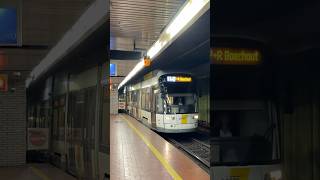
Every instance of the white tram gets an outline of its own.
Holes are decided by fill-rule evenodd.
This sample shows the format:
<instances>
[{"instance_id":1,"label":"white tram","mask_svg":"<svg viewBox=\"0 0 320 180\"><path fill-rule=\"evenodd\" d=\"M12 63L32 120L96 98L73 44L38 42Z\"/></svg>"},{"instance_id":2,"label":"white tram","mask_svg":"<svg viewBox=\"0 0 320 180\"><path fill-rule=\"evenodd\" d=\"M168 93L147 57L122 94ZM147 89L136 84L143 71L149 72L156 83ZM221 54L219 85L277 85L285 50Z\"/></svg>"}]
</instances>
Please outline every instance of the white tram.
<instances>
[{"instance_id":1,"label":"white tram","mask_svg":"<svg viewBox=\"0 0 320 180\"><path fill-rule=\"evenodd\" d=\"M195 82L191 74L185 73L166 72L160 71L154 71L144 76L143 80L135 84L130 84L125 86L124 91L126 98L126 112L132 116L139 120L150 128L160 132L173 133L192 132L198 127L198 100Z\"/></svg>"}]
</instances>

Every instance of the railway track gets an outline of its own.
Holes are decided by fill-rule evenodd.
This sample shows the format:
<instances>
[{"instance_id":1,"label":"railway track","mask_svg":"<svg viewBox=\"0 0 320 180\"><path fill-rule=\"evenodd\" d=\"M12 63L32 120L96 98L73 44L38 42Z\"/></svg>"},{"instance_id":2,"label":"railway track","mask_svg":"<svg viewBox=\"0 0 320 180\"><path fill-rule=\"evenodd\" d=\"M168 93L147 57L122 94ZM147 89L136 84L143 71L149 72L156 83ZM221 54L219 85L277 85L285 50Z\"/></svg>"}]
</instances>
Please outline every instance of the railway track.
<instances>
[{"instance_id":1,"label":"railway track","mask_svg":"<svg viewBox=\"0 0 320 180\"><path fill-rule=\"evenodd\" d=\"M190 134L190 135L179 136L175 135L173 136L167 135L166 134L164 138L166 139L174 145L188 154L195 160L201 164L203 168L207 171L209 171L210 167L210 146L207 142L202 139L200 141L200 138L196 138L194 134Z\"/></svg>"}]
</instances>

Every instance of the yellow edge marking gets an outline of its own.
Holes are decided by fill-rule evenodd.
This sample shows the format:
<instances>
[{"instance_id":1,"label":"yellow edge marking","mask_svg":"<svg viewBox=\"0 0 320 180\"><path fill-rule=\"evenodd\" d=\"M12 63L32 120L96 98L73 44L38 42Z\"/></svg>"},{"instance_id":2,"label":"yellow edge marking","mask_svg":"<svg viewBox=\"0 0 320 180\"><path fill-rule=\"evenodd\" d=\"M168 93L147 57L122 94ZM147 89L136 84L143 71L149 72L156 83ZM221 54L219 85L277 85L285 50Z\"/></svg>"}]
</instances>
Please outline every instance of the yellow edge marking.
<instances>
[{"instance_id":1,"label":"yellow edge marking","mask_svg":"<svg viewBox=\"0 0 320 180\"><path fill-rule=\"evenodd\" d=\"M167 171L173 178L175 180L182 180L182 178L173 168L164 158L158 150L152 145L138 129L128 121L126 117L122 116L128 124L130 128L134 130L134 131L144 142L156 157L161 163Z\"/></svg>"},{"instance_id":2,"label":"yellow edge marking","mask_svg":"<svg viewBox=\"0 0 320 180\"><path fill-rule=\"evenodd\" d=\"M35 167L30 167L31 170L38 176L42 179L45 180L52 180L47 176L42 172L42 171Z\"/></svg>"}]
</instances>

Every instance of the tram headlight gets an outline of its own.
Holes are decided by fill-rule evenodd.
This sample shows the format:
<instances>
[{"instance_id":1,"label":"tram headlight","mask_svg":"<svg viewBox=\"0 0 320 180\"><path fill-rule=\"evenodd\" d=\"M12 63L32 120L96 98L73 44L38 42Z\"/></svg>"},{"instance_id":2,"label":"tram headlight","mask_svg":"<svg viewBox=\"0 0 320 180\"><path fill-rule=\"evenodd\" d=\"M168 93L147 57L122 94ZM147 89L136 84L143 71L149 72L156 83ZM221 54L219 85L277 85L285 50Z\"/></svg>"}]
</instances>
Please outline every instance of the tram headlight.
<instances>
[{"instance_id":1,"label":"tram headlight","mask_svg":"<svg viewBox=\"0 0 320 180\"><path fill-rule=\"evenodd\" d=\"M194 119L198 119L199 118L198 115L194 115L193 117Z\"/></svg>"}]
</instances>

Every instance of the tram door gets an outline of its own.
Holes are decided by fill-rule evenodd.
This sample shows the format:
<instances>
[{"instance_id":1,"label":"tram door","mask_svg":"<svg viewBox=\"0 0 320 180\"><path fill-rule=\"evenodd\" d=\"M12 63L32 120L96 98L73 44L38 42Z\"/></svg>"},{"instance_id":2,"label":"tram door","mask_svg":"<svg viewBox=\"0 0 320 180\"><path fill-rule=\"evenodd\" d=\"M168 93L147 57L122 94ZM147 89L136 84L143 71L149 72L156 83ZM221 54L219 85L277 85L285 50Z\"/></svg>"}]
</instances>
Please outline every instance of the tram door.
<instances>
[{"instance_id":1,"label":"tram door","mask_svg":"<svg viewBox=\"0 0 320 180\"><path fill-rule=\"evenodd\" d=\"M95 92L96 88L92 87L73 92L70 93L68 127L68 171L73 174L80 178L89 179L93 179L93 164L94 140L94 130L95 108Z\"/></svg>"},{"instance_id":2,"label":"tram door","mask_svg":"<svg viewBox=\"0 0 320 180\"><path fill-rule=\"evenodd\" d=\"M153 92L155 92L155 90L156 89L152 88L151 95L151 126L154 128L156 128L156 110L157 98L157 94Z\"/></svg>"},{"instance_id":3,"label":"tram door","mask_svg":"<svg viewBox=\"0 0 320 180\"><path fill-rule=\"evenodd\" d=\"M83 151L84 169L84 173L85 179L92 179L93 177L94 148L95 138L94 127L95 129L95 116L96 96L96 90L95 86L90 88L82 90L84 91L85 107L84 113L83 134Z\"/></svg>"},{"instance_id":4,"label":"tram door","mask_svg":"<svg viewBox=\"0 0 320 180\"><path fill-rule=\"evenodd\" d=\"M79 97L77 93L73 92L69 94L69 106L67 124L67 152L68 156L67 163L67 171L76 176L77 176L77 167L79 167L81 138L81 133L80 129L81 127L81 123L80 119L81 115L76 112L80 112L83 110L80 103L76 103L79 102Z\"/></svg>"}]
</instances>

